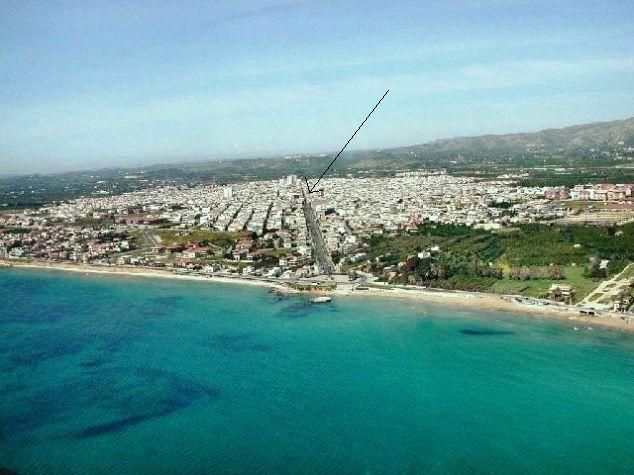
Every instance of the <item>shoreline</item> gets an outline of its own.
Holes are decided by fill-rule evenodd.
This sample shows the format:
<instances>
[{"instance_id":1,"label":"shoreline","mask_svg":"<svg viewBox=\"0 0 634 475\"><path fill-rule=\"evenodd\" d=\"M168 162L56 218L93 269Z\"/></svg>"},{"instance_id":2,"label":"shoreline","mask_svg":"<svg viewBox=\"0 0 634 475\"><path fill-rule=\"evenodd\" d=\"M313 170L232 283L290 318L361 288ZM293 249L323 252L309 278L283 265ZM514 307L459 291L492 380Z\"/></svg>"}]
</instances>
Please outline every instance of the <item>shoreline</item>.
<instances>
[{"instance_id":1,"label":"shoreline","mask_svg":"<svg viewBox=\"0 0 634 475\"><path fill-rule=\"evenodd\" d=\"M584 326L596 326L606 329L634 333L634 325L616 317L583 316L578 313L579 307L566 307L527 305L518 303L511 300L513 296L481 293L469 293L461 294L448 291L430 291L425 289L417 290L407 290L395 288L375 289L360 292L352 292L338 294L356 298L364 296L416 300L435 304L459 307L465 309L472 309L492 311L518 315L522 317L561 321L571 324L577 323ZM335 295L341 291L335 291Z\"/></svg>"},{"instance_id":2,"label":"shoreline","mask_svg":"<svg viewBox=\"0 0 634 475\"><path fill-rule=\"evenodd\" d=\"M603 328L634 333L634 325L618 317L602 316L579 316L579 307L563 305L554 305L542 306L521 304L512 300L515 296L460 291L401 288L387 285L383 288L372 287L363 291L339 288L326 292L316 292L334 296L355 298L367 296L372 297L408 299L425 302L483 310L508 312L534 318L556 319L570 323L578 322L587 325L596 325ZM227 283L269 288L285 293L312 294L316 291L303 291L291 288L283 282L275 282L261 279L215 275L210 276L178 274L169 270L118 266L103 267L86 264L47 263L41 262L11 262L0 260L0 268L20 268L63 271L87 274L99 274L138 277L175 279L214 283Z\"/></svg>"},{"instance_id":3,"label":"shoreline","mask_svg":"<svg viewBox=\"0 0 634 475\"><path fill-rule=\"evenodd\" d=\"M230 283L255 286L260 287L267 287L290 293L298 293L299 291L287 287L279 283L261 280L249 279L242 277L234 277L215 275L206 276L198 275L179 274L168 270L158 268L154 269L133 267L113 266L95 266L87 264L41 263L35 263L31 262L27 263L0 261L0 268L24 268L42 270L53 270L80 273L83 274L99 274L125 276L155 278L161 278L207 282Z\"/></svg>"}]
</instances>

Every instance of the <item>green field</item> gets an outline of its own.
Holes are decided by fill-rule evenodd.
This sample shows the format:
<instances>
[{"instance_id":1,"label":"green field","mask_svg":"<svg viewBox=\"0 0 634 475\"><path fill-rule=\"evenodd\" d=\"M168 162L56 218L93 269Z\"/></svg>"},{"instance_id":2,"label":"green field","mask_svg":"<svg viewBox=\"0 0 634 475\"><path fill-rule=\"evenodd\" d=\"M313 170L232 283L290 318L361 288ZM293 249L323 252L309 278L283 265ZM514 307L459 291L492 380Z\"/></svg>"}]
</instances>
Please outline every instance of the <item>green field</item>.
<instances>
[{"instance_id":1,"label":"green field","mask_svg":"<svg viewBox=\"0 0 634 475\"><path fill-rule=\"evenodd\" d=\"M634 224L617 227L598 226L594 227L535 224L518 226L499 232L490 232L461 226L425 224L419 227L418 233L411 235L387 236L373 236L367 242L367 252L370 258L369 270L381 274L381 269L402 263L394 282L406 283L413 280L426 285L452 289L486 291L540 297L545 296L552 283L571 284L576 292L575 301L582 300L603 278L620 272L634 257ZM441 251L429 261L422 261L416 257L417 253L431 248L438 245ZM531 275L520 279L511 279L511 273L520 269ZM550 272L558 268L563 271L564 279L549 278ZM604 259L609 261L607 271L598 271L598 262ZM634 274L634 266L628 272Z\"/></svg>"},{"instance_id":2,"label":"green field","mask_svg":"<svg viewBox=\"0 0 634 475\"><path fill-rule=\"evenodd\" d=\"M589 226L570 226L535 224L518 226L512 231L507 230L497 233L473 229L465 226L443 225L421 225L417 234L396 236L373 236L369 241L369 253L374 256L391 254L401 260L412 254L436 245L455 256L466 256L479 259L485 262L496 260L507 267L514 266L546 266L551 264L558 265L586 265L590 257L594 256L620 263L620 270L630 261L634 260L634 224L630 223L621 227Z\"/></svg>"},{"instance_id":3,"label":"green field","mask_svg":"<svg viewBox=\"0 0 634 475\"><path fill-rule=\"evenodd\" d=\"M576 266L565 267L565 279L561 280L539 279L524 281L513 280L506 276L496 282L490 287L490 291L502 294L518 294L533 297L545 297L550 286L553 283L570 285L576 290L574 302L580 301L592 291L601 281L601 279L592 279L584 276L584 268Z\"/></svg>"}]
</instances>

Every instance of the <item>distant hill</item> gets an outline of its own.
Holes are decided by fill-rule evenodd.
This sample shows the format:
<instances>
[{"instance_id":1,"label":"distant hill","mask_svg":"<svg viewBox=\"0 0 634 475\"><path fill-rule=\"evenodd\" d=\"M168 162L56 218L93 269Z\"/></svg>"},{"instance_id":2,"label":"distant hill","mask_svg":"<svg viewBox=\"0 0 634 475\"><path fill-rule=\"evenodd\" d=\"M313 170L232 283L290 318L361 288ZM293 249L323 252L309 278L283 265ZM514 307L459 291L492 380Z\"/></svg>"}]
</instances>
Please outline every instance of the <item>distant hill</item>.
<instances>
[{"instance_id":1,"label":"distant hill","mask_svg":"<svg viewBox=\"0 0 634 475\"><path fill-rule=\"evenodd\" d=\"M626 119L608 122L599 122L556 129L548 129L532 133L521 133L497 135L487 135L471 137L462 137L438 140L424 144L393 149L395 151L415 150L427 153L464 153L468 154L473 152L508 153L530 150L543 150L551 152L561 152L611 148L623 146L628 147L634 147L634 117Z\"/></svg>"},{"instance_id":2,"label":"distant hill","mask_svg":"<svg viewBox=\"0 0 634 475\"><path fill-rule=\"evenodd\" d=\"M392 173L397 170L409 170L444 167L452 171L491 173L499 171L500 167L511 168L527 168L542 167L546 165L568 167L612 167L616 160L634 156L634 152L628 151L628 147L634 147L634 117L624 120L571 126L566 128L545 130L537 132L444 139L418 145L383 149L345 152L329 171L329 175L339 175L369 173L376 175ZM235 181L278 177L287 174L311 177L319 176L332 160L334 154L304 154L287 157L213 161L169 167L192 179L205 177L223 181Z\"/></svg>"}]
</instances>

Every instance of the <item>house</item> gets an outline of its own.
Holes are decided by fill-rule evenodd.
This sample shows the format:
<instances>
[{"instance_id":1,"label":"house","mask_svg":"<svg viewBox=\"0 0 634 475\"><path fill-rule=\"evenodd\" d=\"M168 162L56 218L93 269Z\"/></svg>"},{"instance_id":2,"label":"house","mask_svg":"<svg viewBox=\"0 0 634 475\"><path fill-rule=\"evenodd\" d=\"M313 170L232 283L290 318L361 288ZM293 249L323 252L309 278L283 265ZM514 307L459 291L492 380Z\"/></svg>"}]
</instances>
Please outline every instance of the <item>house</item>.
<instances>
[{"instance_id":1,"label":"house","mask_svg":"<svg viewBox=\"0 0 634 475\"><path fill-rule=\"evenodd\" d=\"M206 250L196 246L183 250L183 257L189 259L204 257L208 254Z\"/></svg>"},{"instance_id":2,"label":"house","mask_svg":"<svg viewBox=\"0 0 634 475\"><path fill-rule=\"evenodd\" d=\"M182 268L192 268L194 267L194 263L191 261L187 259L178 259L176 263L175 262L175 267Z\"/></svg>"},{"instance_id":3,"label":"house","mask_svg":"<svg viewBox=\"0 0 634 475\"><path fill-rule=\"evenodd\" d=\"M550 200L566 199L570 197L570 192L568 188L564 187L555 187L546 192L546 198Z\"/></svg>"},{"instance_id":4,"label":"house","mask_svg":"<svg viewBox=\"0 0 634 475\"><path fill-rule=\"evenodd\" d=\"M255 268L254 266L247 266L242 269L242 275L252 275L254 274L256 269Z\"/></svg>"},{"instance_id":5,"label":"house","mask_svg":"<svg viewBox=\"0 0 634 475\"><path fill-rule=\"evenodd\" d=\"M613 302L613 310L619 312L625 312L630 306L632 304L633 298L629 291L629 287L626 287L624 290L618 293ZM634 284L630 284L630 286L634 285Z\"/></svg>"},{"instance_id":6,"label":"house","mask_svg":"<svg viewBox=\"0 0 634 475\"><path fill-rule=\"evenodd\" d=\"M299 262L298 258L296 256L289 254L280 257L278 261L278 265L281 267L290 266L296 266Z\"/></svg>"},{"instance_id":7,"label":"house","mask_svg":"<svg viewBox=\"0 0 634 475\"><path fill-rule=\"evenodd\" d=\"M203 272L208 274L222 271L222 266L219 264L212 263L206 265L201 268Z\"/></svg>"},{"instance_id":8,"label":"house","mask_svg":"<svg viewBox=\"0 0 634 475\"><path fill-rule=\"evenodd\" d=\"M271 249L269 248L264 248L260 249L257 249L253 251L247 253L246 256L248 260L255 261L260 260L266 253L271 251Z\"/></svg>"},{"instance_id":9,"label":"house","mask_svg":"<svg viewBox=\"0 0 634 475\"><path fill-rule=\"evenodd\" d=\"M571 285L563 284L552 284L549 289L548 294L548 298L555 301L561 302L565 302L572 305L572 300L575 293L574 289Z\"/></svg>"}]
</instances>

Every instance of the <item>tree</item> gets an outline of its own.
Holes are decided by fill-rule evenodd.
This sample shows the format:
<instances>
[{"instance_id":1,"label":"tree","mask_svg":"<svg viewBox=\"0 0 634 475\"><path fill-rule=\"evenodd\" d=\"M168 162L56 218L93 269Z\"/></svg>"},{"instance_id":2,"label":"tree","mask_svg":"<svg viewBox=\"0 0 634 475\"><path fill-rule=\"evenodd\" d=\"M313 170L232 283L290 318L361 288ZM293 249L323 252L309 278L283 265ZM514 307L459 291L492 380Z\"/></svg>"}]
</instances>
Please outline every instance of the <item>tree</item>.
<instances>
[{"instance_id":1,"label":"tree","mask_svg":"<svg viewBox=\"0 0 634 475\"><path fill-rule=\"evenodd\" d=\"M537 267L529 267L528 270L528 279L531 280L535 280L541 278L541 272L539 268Z\"/></svg>"},{"instance_id":2,"label":"tree","mask_svg":"<svg viewBox=\"0 0 634 475\"><path fill-rule=\"evenodd\" d=\"M522 266L524 267L516 267L512 268L511 273L510 275L511 279L518 280L530 280L531 278L531 271L528 267Z\"/></svg>"},{"instance_id":3,"label":"tree","mask_svg":"<svg viewBox=\"0 0 634 475\"><path fill-rule=\"evenodd\" d=\"M480 263L478 259L476 258L474 258L471 263L471 271L472 275L476 276L480 275Z\"/></svg>"},{"instance_id":4,"label":"tree","mask_svg":"<svg viewBox=\"0 0 634 475\"><path fill-rule=\"evenodd\" d=\"M586 269L586 273L589 277L596 278L601 278L606 276L605 269L600 269L600 260L597 256L590 257L589 263Z\"/></svg>"},{"instance_id":5,"label":"tree","mask_svg":"<svg viewBox=\"0 0 634 475\"><path fill-rule=\"evenodd\" d=\"M514 280L520 280L521 276L521 268L517 267L513 267L510 272L510 278Z\"/></svg>"},{"instance_id":6,"label":"tree","mask_svg":"<svg viewBox=\"0 0 634 475\"><path fill-rule=\"evenodd\" d=\"M521 267L515 267L511 269L510 278L516 280L530 280L531 278L535 278L535 271L528 267L523 266Z\"/></svg>"},{"instance_id":7,"label":"tree","mask_svg":"<svg viewBox=\"0 0 634 475\"><path fill-rule=\"evenodd\" d=\"M503 276L503 272L501 267L497 266L490 265L488 266L484 266L479 269L478 275L482 277L492 277L500 280Z\"/></svg>"},{"instance_id":8,"label":"tree","mask_svg":"<svg viewBox=\"0 0 634 475\"><path fill-rule=\"evenodd\" d=\"M560 280L565 278L565 272L562 266L552 266L548 268L548 277L553 280Z\"/></svg>"}]
</instances>

